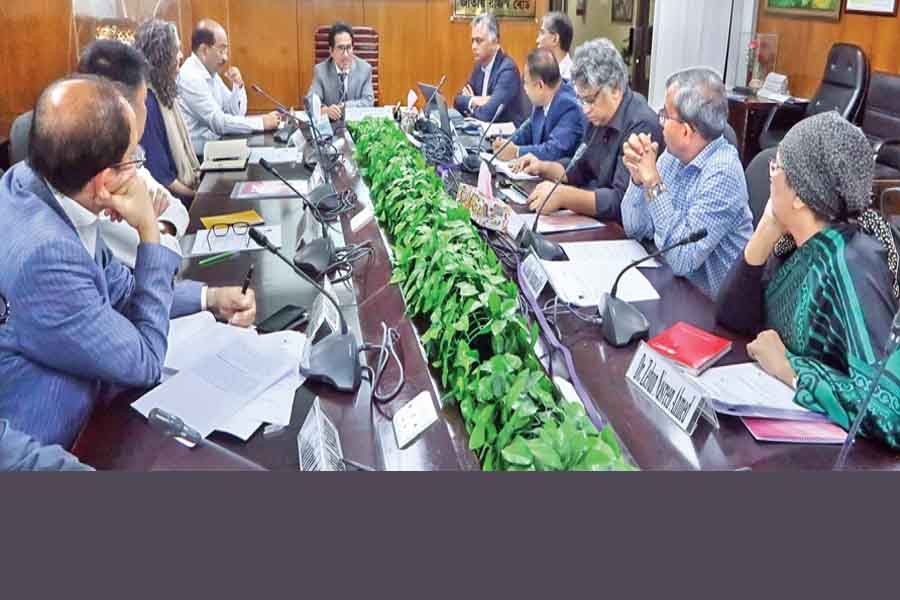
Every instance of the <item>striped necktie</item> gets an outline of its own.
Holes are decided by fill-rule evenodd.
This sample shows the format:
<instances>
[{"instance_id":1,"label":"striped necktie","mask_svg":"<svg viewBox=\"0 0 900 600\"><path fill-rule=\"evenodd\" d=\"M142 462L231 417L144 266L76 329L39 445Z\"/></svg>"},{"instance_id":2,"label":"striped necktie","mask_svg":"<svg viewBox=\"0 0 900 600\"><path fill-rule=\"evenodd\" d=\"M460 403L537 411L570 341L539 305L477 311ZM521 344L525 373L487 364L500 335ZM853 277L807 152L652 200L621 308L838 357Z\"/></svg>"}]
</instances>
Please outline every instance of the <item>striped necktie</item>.
<instances>
[{"instance_id":1,"label":"striped necktie","mask_svg":"<svg viewBox=\"0 0 900 600\"><path fill-rule=\"evenodd\" d=\"M338 105L344 102L346 98L347 93L346 89L347 73L339 72L340 87L340 91Z\"/></svg>"}]
</instances>

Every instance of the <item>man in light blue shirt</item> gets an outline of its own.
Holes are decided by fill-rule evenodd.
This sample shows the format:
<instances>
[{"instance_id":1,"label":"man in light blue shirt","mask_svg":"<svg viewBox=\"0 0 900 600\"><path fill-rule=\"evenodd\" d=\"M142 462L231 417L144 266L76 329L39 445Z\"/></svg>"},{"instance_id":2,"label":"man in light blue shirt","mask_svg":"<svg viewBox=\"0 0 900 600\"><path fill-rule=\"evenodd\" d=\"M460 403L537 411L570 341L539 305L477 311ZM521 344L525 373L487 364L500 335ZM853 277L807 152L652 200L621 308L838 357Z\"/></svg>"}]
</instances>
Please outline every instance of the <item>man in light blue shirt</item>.
<instances>
[{"instance_id":1,"label":"man in light blue shirt","mask_svg":"<svg viewBox=\"0 0 900 600\"><path fill-rule=\"evenodd\" d=\"M690 68L672 75L668 80L665 107L658 112L667 150L657 159L658 147L647 134L632 135L624 145L623 158L631 176L631 182L621 204L623 226L628 236L637 239L652 239L659 248L678 241L704 227L708 235L700 241L675 248L664 255L676 275L687 277L708 296L715 297L730 268L741 254L753 230L745 178L737 151L723 136L728 111L724 85L718 73L706 68Z\"/></svg>"}]
</instances>

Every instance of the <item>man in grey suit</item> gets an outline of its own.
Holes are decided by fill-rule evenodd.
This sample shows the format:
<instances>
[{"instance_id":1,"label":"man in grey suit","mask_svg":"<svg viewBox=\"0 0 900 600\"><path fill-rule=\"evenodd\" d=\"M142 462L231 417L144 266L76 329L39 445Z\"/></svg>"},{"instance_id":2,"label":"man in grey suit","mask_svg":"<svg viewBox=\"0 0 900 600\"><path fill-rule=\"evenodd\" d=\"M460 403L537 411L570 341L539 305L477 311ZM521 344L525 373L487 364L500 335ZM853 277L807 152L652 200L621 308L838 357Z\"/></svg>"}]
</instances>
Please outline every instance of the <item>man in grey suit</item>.
<instances>
[{"instance_id":1,"label":"man in grey suit","mask_svg":"<svg viewBox=\"0 0 900 600\"><path fill-rule=\"evenodd\" d=\"M322 113L327 114L330 120L339 122L343 117L345 107L374 107L374 93L372 83L372 68L366 61L357 57L353 53L354 36L351 25L338 21L330 28L328 40L331 55L328 59L317 65L314 70L314 78L308 94L315 94L322 100Z\"/></svg>"}]
</instances>

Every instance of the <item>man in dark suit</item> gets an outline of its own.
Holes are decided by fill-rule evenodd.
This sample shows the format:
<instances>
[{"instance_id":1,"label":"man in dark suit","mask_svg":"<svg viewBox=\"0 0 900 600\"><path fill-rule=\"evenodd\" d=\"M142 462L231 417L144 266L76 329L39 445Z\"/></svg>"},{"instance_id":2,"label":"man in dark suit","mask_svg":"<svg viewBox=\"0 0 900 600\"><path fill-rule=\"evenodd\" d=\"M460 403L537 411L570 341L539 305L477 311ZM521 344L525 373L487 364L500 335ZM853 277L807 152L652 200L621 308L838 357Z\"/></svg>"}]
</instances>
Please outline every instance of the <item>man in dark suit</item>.
<instances>
[{"instance_id":1,"label":"man in dark suit","mask_svg":"<svg viewBox=\"0 0 900 600\"><path fill-rule=\"evenodd\" d=\"M329 45L331 56L314 68L314 79L307 95L317 94L322 102L322 113L327 114L330 120L337 121L343 118L345 107L374 107L374 94L372 80L372 69L369 63L353 54L354 35L351 25L337 21L329 30Z\"/></svg>"},{"instance_id":2,"label":"man in dark suit","mask_svg":"<svg viewBox=\"0 0 900 600\"><path fill-rule=\"evenodd\" d=\"M537 49L529 53L525 64L524 89L533 106L530 124L525 125L503 149L498 156L502 160L511 160L530 153L540 160L552 161L572 157L581 139L586 122L576 95L572 87L563 82L557 61L552 52L546 49ZM498 151L506 142L499 139L494 141L494 150Z\"/></svg>"},{"instance_id":3,"label":"man in dark suit","mask_svg":"<svg viewBox=\"0 0 900 600\"><path fill-rule=\"evenodd\" d=\"M501 50L499 28L493 13L485 13L475 18L472 23L472 48L476 65L467 84L455 99L455 108L464 115L474 117L482 121L491 121L501 103L504 107L496 122L514 122L517 126L525 120L528 110L523 90L519 71L514 61Z\"/></svg>"}]
</instances>

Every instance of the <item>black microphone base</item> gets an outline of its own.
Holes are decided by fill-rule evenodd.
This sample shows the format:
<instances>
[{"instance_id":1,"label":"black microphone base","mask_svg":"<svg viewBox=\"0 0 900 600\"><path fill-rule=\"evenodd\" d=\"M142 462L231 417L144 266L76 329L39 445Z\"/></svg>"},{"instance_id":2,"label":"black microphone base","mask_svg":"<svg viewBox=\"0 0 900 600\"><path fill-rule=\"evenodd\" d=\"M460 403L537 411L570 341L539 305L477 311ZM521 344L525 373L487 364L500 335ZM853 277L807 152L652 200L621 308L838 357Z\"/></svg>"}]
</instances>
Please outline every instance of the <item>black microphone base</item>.
<instances>
[{"instance_id":1,"label":"black microphone base","mask_svg":"<svg viewBox=\"0 0 900 600\"><path fill-rule=\"evenodd\" d=\"M330 220L336 219L336 214L340 207L339 197L332 184L326 183L315 188L309 195L309 202L321 213L326 216L331 216Z\"/></svg>"},{"instance_id":2,"label":"black microphone base","mask_svg":"<svg viewBox=\"0 0 900 600\"><path fill-rule=\"evenodd\" d=\"M534 232L529 229L522 229L518 241L521 248L527 251L533 249L539 258L543 260L554 261L564 261L569 259L561 245L548 239L540 233Z\"/></svg>"},{"instance_id":3,"label":"black microphone base","mask_svg":"<svg viewBox=\"0 0 900 600\"><path fill-rule=\"evenodd\" d=\"M477 156L470 153L467 153L460 167L465 171L471 173L478 173L480 170L481 160L480 156Z\"/></svg>"},{"instance_id":4,"label":"black microphone base","mask_svg":"<svg viewBox=\"0 0 900 600\"><path fill-rule=\"evenodd\" d=\"M305 244L296 251L293 260L294 264L302 271L314 279L321 279L322 276L334 262L335 247L333 242L330 237L322 237Z\"/></svg>"},{"instance_id":5,"label":"black microphone base","mask_svg":"<svg viewBox=\"0 0 900 600\"><path fill-rule=\"evenodd\" d=\"M603 319L602 330L605 340L614 347L623 347L638 339L646 339L649 334L649 323L645 316L634 306L618 298L613 297L608 294L604 294L603 299L605 303L603 311Z\"/></svg>"},{"instance_id":6,"label":"black microphone base","mask_svg":"<svg viewBox=\"0 0 900 600\"><path fill-rule=\"evenodd\" d=\"M323 383L339 391L349 393L357 391L361 382L361 367L359 359L359 347L356 338L351 334L343 334L333 333L311 347L309 357L309 365L305 368L302 364L299 370L302 375L311 381Z\"/></svg>"}]
</instances>

